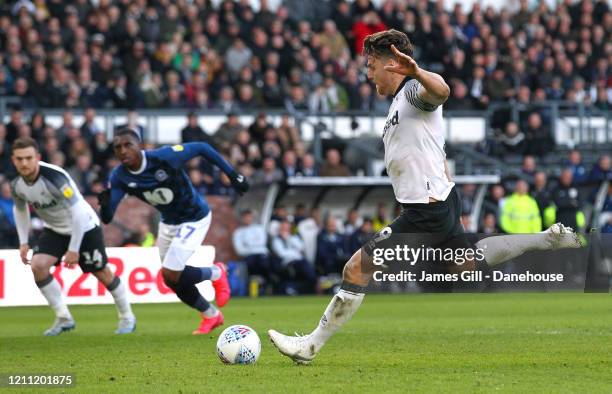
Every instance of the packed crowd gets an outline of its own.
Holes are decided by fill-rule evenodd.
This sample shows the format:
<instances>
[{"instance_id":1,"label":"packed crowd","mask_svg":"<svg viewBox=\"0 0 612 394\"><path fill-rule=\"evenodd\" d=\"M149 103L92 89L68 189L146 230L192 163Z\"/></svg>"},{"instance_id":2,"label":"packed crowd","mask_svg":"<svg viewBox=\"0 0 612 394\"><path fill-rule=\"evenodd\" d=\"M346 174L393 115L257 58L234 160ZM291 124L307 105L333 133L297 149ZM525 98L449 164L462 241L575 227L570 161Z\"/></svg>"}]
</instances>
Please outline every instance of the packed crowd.
<instances>
[{"instance_id":1,"label":"packed crowd","mask_svg":"<svg viewBox=\"0 0 612 394\"><path fill-rule=\"evenodd\" d=\"M492 103L513 100L523 103L557 100L586 103L607 110L612 99L612 14L606 0L562 0L553 9L543 1L534 6L527 0L521 0L516 10L482 8L477 1L469 11L458 4L450 13L444 10L443 1L413 0L385 0L377 7L370 0L315 2L286 0L273 11L264 0L255 11L249 1L224 0L215 8L210 0L178 1L98 1L20 0L4 3L0 11L0 94L17 96L24 107L86 108L169 108L214 109L227 112L250 111L260 108L285 108L310 111L387 110L387 99L378 96L365 77L362 44L367 35L390 27L406 32L416 45L414 56L420 64L443 75L452 87L452 96L446 105L447 109L482 109Z\"/></svg>"},{"instance_id":2,"label":"packed crowd","mask_svg":"<svg viewBox=\"0 0 612 394\"><path fill-rule=\"evenodd\" d=\"M14 246L15 236L9 181L17 175L11 161L11 145L16 138L26 136L32 137L38 142L42 160L66 169L75 181L83 195L92 196L102 191L111 171L118 163L106 133L96 120L96 110L90 107L85 110L82 122L76 123L73 111L68 110L63 113L61 125L56 128L46 123L44 112L35 112L28 119L20 107L12 107L10 114L10 120L5 124L0 123L0 186L6 193L0 201L0 227L6 230L0 240L0 245ZM323 162L316 162L314 156L307 149L289 115L282 116L279 124L273 125L263 113L257 116L251 125L242 124L239 117L233 113L228 114L226 121L210 134L200 126L194 113L189 113L180 132L182 142L207 142L212 144L238 171L247 176L254 187L261 187L284 180L287 176L351 176L351 171L342 161L340 152L335 149L329 149ZM187 163L186 170L198 193L205 195L218 195L235 198L235 192L228 177L207 161L197 158ZM127 123L115 125L115 129L130 127L138 131L141 136L147 136L147 129L138 122L138 113L131 109L127 114ZM144 149L156 148L152 143L145 143Z\"/></svg>"}]
</instances>

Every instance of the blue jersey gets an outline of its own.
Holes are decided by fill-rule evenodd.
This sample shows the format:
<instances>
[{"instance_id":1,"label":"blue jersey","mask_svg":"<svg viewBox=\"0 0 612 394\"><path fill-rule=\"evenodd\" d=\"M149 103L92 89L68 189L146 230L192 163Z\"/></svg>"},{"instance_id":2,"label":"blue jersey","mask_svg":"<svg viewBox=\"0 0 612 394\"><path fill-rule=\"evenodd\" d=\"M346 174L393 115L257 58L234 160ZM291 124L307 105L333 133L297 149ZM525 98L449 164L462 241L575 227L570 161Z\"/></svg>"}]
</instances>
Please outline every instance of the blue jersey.
<instances>
[{"instance_id":1,"label":"blue jersey","mask_svg":"<svg viewBox=\"0 0 612 394\"><path fill-rule=\"evenodd\" d=\"M178 224L186 222L198 221L208 215L210 209L204 198L198 194L183 167L184 163L197 156L201 156L217 166L224 172L229 175L234 172L233 168L207 143L194 142L181 145L169 146L149 151L143 151L143 162L141 168L135 172L128 170L124 165L120 165L113 170L110 177L111 195L110 203L111 217L123 197L127 194L132 195L154 206L161 214L161 222L168 224Z\"/></svg>"}]
</instances>

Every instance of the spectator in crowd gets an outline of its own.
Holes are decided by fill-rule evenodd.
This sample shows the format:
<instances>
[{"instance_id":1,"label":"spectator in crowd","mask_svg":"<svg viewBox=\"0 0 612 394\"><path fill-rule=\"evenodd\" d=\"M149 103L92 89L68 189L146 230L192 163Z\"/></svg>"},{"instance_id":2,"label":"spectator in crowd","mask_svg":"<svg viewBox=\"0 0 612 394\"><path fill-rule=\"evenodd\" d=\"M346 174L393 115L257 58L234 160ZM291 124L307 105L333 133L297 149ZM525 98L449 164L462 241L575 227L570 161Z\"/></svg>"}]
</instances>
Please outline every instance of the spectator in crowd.
<instances>
[{"instance_id":1,"label":"spectator in crowd","mask_svg":"<svg viewBox=\"0 0 612 394\"><path fill-rule=\"evenodd\" d=\"M368 35L387 29L386 25L382 22L378 13L374 10L369 10L362 15L353 25L352 30L352 35L354 39L354 51L360 55L363 51L363 43Z\"/></svg>"},{"instance_id":2,"label":"spectator in crowd","mask_svg":"<svg viewBox=\"0 0 612 394\"><path fill-rule=\"evenodd\" d=\"M18 137L19 130L24 123L23 120L23 112L21 106L13 106L11 109L9 121L5 127L6 131L6 135L5 139L10 147L14 141Z\"/></svg>"},{"instance_id":3,"label":"spectator in crowd","mask_svg":"<svg viewBox=\"0 0 612 394\"><path fill-rule=\"evenodd\" d=\"M495 234L499 232L499 229L497 225L497 219L495 215L495 214L489 212L489 213L485 214L485 215L480 227L479 226L478 232L482 234Z\"/></svg>"},{"instance_id":4,"label":"spectator in crowd","mask_svg":"<svg viewBox=\"0 0 612 394\"><path fill-rule=\"evenodd\" d=\"M494 148L494 152L497 156L502 157L513 155L522 156L526 151L526 147L525 134L520 131L517 124L513 122L509 122L506 126L503 134L499 134L496 140Z\"/></svg>"},{"instance_id":5,"label":"spectator in crowd","mask_svg":"<svg viewBox=\"0 0 612 394\"><path fill-rule=\"evenodd\" d=\"M229 146L236 138L239 132L246 128L241 124L239 116L235 113L229 113L225 122L221 124L219 128L214 135L213 138L217 146L223 149L223 147Z\"/></svg>"},{"instance_id":6,"label":"spectator in crowd","mask_svg":"<svg viewBox=\"0 0 612 394\"><path fill-rule=\"evenodd\" d=\"M572 177L574 185L582 185L588 181L588 175L587 171L582 162L582 155L578 150L574 149L569 152L566 167L572 171Z\"/></svg>"},{"instance_id":7,"label":"spectator in crowd","mask_svg":"<svg viewBox=\"0 0 612 394\"><path fill-rule=\"evenodd\" d=\"M612 166L611 159L609 155L602 155L595 164L592 169L589 175L589 180L596 183L601 182L607 180L612 180Z\"/></svg>"},{"instance_id":8,"label":"spectator in crowd","mask_svg":"<svg viewBox=\"0 0 612 394\"><path fill-rule=\"evenodd\" d=\"M259 275L267 281L270 279L271 267L268 252L268 239L267 234L263 226L255 222L253 212L247 209L241 213L241 225L237 228L233 234L233 247L236 252L247 264L249 275Z\"/></svg>"},{"instance_id":9,"label":"spectator in crowd","mask_svg":"<svg viewBox=\"0 0 612 394\"><path fill-rule=\"evenodd\" d=\"M536 161L534 157L530 155L525 155L523 159L521 167L521 174L522 178L526 180L531 187L534 183L534 177L537 170Z\"/></svg>"},{"instance_id":10,"label":"spectator in crowd","mask_svg":"<svg viewBox=\"0 0 612 394\"><path fill-rule=\"evenodd\" d=\"M282 160L282 166L281 170L283 171L285 178L295 176L301 173L301 172L297 165L297 156L293 150L288 150L283 153Z\"/></svg>"},{"instance_id":11,"label":"spectator in crowd","mask_svg":"<svg viewBox=\"0 0 612 394\"><path fill-rule=\"evenodd\" d=\"M198 123L198 118L195 112L189 112L187 116L187 124L181 131L181 139L183 143L194 142L201 142L212 143L212 138L204 130Z\"/></svg>"},{"instance_id":12,"label":"spectator in crowd","mask_svg":"<svg viewBox=\"0 0 612 394\"><path fill-rule=\"evenodd\" d=\"M264 158L262 168L258 170L256 170L252 178L252 185L269 185L273 183L282 181L284 178L283 173L280 169L276 167L276 161L270 157Z\"/></svg>"},{"instance_id":13,"label":"spectator in crowd","mask_svg":"<svg viewBox=\"0 0 612 394\"><path fill-rule=\"evenodd\" d=\"M323 22L323 27L322 31L319 35L320 45L325 46L330 48L330 57L334 59L338 59L350 51L346 40L342 33L338 31L336 24L333 20L329 19Z\"/></svg>"},{"instance_id":14,"label":"spectator in crowd","mask_svg":"<svg viewBox=\"0 0 612 394\"><path fill-rule=\"evenodd\" d=\"M545 222L545 226L549 226L556 222L560 222L564 225L572 228L578 231L584 229L585 223L585 218L582 209L583 200L579 189L573 186L573 173L571 169L567 168L561 172L558 185L551 193L551 205L544 211Z\"/></svg>"},{"instance_id":15,"label":"spectator in crowd","mask_svg":"<svg viewBox=\"0 0 612 394\"><path fill-rule=\"evenodd\" d=\"M2 181L0 184L0 248L15 248L19 244L15 224L13 209L13 203L9 181Z\"/></svg>"},{"instance_id":16,"label":"spectator in crowd","mask_svg":"<svg viewBox=\"0 0 612 394\"><path fill-rule=\"evenodd\" d=\"M485 213L493 213L499 219L499 212L505 200L505 195L506 193L504 188L501 184L497 184L492 186L489 193L485 198L483 205L483 209Z\"/></svg>"},{"instance_id":17,"label":"spectator in crowd","mask_svg":"<svg viewBox=\"0 0 612 394\"><path fill-rule=\"evenodd\" d=\"M374 234L373 227L372 219L369 217L364 217L362 222L360 226L349 236L347 253L350 254L354 253L358 250L369 241Z\"/></svg>"},{"instance_id":18,"label":"spectator in crowd","mask_svg":"<svg viewBox=\"0 0 612 394\"><path fill-rule=\"evenodd\" d=\"M361 219L359 215L359 210L353 208L348 211L347 217L344 223L343 234L348 237L358 230L361 225Z\"/></svg>"},{"instance_id":19,"label":"spectator in crowd","mask_svg":"<svg viewBox=\"0 0 612 394\"><path fill-rule=\"evenodd\" d=\"M330 215L325 219L325 226L318 235L317 240L317 253L316 264L317 270L320 274L341 273L344 265L348 257L346 249L346 237L337 230L337 219Z\"/></svg>"},{"instance_id":20,"label":"spectator in crowd","mask_svg":"<svg viewBox=\"0 0 612 394\"><path fill-rule=\"evenodd\" d=\"M291 233L291 222L284 220L280 223L278 235L272 238L271 249L274 254L280 261L281 269L286 275L291 280L302 282L302 287L306 293L313 293L316 285L316 274L313 266L306 258L304 244L300 237Z\"/></svg>"},{"instance_id":21,"label":"spectator in crowd","mask_svg":"<svg viewBox=\"0 0 612 394\"><path fill-rule=\"evenodd\" d=\"M302 157L301 170L301 175L303 176L310 177L319 176L315 160L312 154L305 154L303 158Z\"/></svg>"},{"instance_id":22,"label":"spectator in crowd","mask_svg":"<svg viewBox=\"0 0 612 394\"><path fill-rule=\"evenodd\" d=\"M11 160L11 147L7 139L6 127L0 122L0 175L3 174L11 179L15 174L15 172Z\"/></svg>"},{"instance_id":23,"label":"spectator in crowd","mask_svg":"<svg viewBox=\"0 0 612 394\"><path fill-rule=\"evenodd\" d=\"M14 203L12 197L11 187L9 181L2 181L0 184L0 211L2 211L2 216L11 226L15 226L15 220L13 211Z\"/></svg>"},{"instance_id":24,"label":"spectator in crowd","mask_svg":"<svg viewBox=\"0 0 612 394\"><path fill-rule=\"evenodd\" d=\"M459 80L452 80L452 86L453 86L451 90L452 94L450 98L446 102L443 107L447 110L466 110L466 111L479 109L476 103L468 94L468 91L465 83Z\"/></svg>"},{"instance_id":25,"label":"spectator in crowd","mask_svg":"<svg viewBox=\"0 0 612 394\"><path fill-rule=\"evenodd\" d=\"M319 175L323 177L338 176L351 176L350 171L341 161L341 155L337 149L329 149L326 153L326 160L324 164L320 167Z\"/></svg>"},{"instance_id":26,"label":"spectator in crowd","mask_svg":"<svg viewBox=\"0 0 612 394\"><path fill-rule=\"evenodd\" d=\"M384 202L380 202L377 206L376 214L373 220L373 229L376 233L380 231L391 223L388 217L388 210L387 206Z\"/></svg>"},{"instance_id":27,"label":"spectator in crowd","mask_svg":"<svg viewBox=\"0 0 612 394\"><path fill-rule=\"evenodd\" d=\"M92 159L91 154L84 153L76 156L75 164L67 170L68 172L77 185L84 195L91 195L92 193L91 186L98 178L97 174L91 169Z\"/></svg>"},{"instance_id":28,"label":"spectator in crowd","mask_svg":"<svg viewBox=\"0 0 612 394\"><path fill-rule=\"evenodd\" d=\"M92 143L95 135L99 133L103 133L103 131L98 125L95 121L96 113L95 108L86 108L84 114L84 119L82 125L80 126L81 136L86 139L87 143Z\"/></svg>"},{"instance_id":29,"label":"spectator in crowd","mask_svg":"<svg viewBox=\"0 0 612 394\"><path fill-rule=\"evenodd\" d=\"M297 204L296 204L293 216L293 223L296 228L299 225L301 221L305 220L307 217L306 207L303 203L299 203Z\"/></svg>"},{"instance_id":30,"label":"spectator in crowd","mask_svg":"<svg viewBox=\"0 0 612 394\"><path fill-rule=\"evenodd\" d=\"M504 203L500 211L500 227L505 233L516 234L525 234L538 232L542 230L542 224L540 212L535 199L528 194L529 186L527 182L523 180L518 180L513 194L506 198Z\"/></svg>"},{"instance_id":31,"label":"spectator in crowd","mask_svg":"<svg viewBox=\"0 0 612 394\"><path fill-rule=\"evenodd\" d=\"M554 144L551 134L549 129L543 125L540 113L534 112L529 115L525 132L527 148L527 152L533 155L539 156L543 156L549 153Z\"/></svg>"},{"instance_id":32,"label":"spectator in crowd","mask_svg":"<svg viewBox=\"0 0 612 394\"><path fill-rule=\"evenodd\" d=\"M534 176L534 185L531 194L536 201L542 217L542 223L545 223L544 216L545 211L547 207L551 204L551 192L548 186L548 178L545 172L541 171L537 171Z\"/></svg>"}]
</instances>

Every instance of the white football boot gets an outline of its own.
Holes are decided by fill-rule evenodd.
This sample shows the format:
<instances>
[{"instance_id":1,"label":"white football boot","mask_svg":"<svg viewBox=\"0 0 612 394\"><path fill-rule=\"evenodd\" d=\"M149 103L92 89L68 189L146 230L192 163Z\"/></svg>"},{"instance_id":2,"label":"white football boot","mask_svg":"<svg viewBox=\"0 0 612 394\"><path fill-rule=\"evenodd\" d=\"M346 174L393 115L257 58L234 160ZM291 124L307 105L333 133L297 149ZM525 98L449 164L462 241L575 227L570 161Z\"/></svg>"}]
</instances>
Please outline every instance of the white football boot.
<instances>
[{"instance_id":1,"label":"white football boot","mask_svg":"<svg viewBox=\"0 0 612 394\"><path fill-rule=\"evenodd\" d=\"M549 239L550 244L552 249L575 248L580 248L585 246L582 241L580 235L574 232L574 231L571 227L565 226L561 223L555 223L546 230L544 231L550 234Z\"/></svg>"},{"instance_id":2,"label":"white football boot","mask_svg":"<svg viewBox=\"0 0 612 394\"><path fill-rule=\"evenodd\" d=\"M53 326L48 329L44 332L44 336L55 336L59 335L64 332L72 330L77 326L73 318L57 317L54 322Z\"/></svg>"},{"instance_id":3,"label":"white football boot","mask_svg":"<svg viewBox=\"0 0 612 394\"><path fill-rule=\"evenodd\" d=\"M273 345L278 349L280 353L290 358L295 362L299 364L308 364L314 359L318 350L312 341L310 335L304 336L297 335L295 336L290 336L284 335L274 330L268 330L269 337Z\"/></svg>"},{"instance_id":4,"label":"white football boot","mask_svg":"<svg viewBox=\"0 0 612 394\"><path fill-rule=\"evenodd\" d=\"M114 332L117 334L127 334L132 333L135 331L136 327L136 319L133 317L128 317L126 318L120 318L118 323L118 327L116 331Z\"/></svg>"}]
</instances>

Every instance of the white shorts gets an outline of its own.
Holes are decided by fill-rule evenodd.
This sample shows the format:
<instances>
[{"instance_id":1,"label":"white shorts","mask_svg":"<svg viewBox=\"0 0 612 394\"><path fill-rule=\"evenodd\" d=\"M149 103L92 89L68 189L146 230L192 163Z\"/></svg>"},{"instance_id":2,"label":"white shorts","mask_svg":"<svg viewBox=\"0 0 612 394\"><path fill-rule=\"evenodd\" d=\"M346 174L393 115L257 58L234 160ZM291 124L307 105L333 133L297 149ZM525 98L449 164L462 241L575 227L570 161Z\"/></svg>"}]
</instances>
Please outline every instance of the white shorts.
<instances>
[{"instance_id":1,"label":"white shorts","mask_svg":"<svg viewBox=\"0 0 612 394\"><path fill-rule=\"evenodd\" d=\"M169 225L160 222L159 226L157 243L162 263L162 267L175 271L182 271L189 259L204 240L211 224L212 211L207 216L200 220L195 222L187 222L176 225Z\"/></svg>"}]
</instances>

